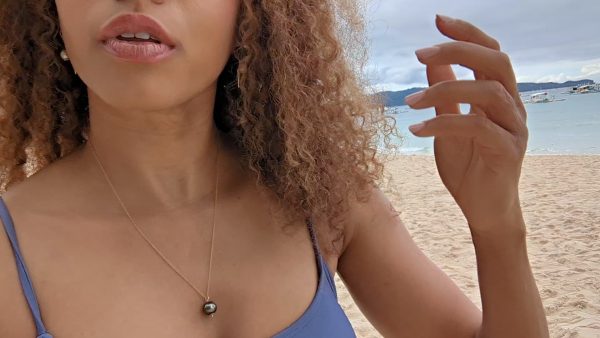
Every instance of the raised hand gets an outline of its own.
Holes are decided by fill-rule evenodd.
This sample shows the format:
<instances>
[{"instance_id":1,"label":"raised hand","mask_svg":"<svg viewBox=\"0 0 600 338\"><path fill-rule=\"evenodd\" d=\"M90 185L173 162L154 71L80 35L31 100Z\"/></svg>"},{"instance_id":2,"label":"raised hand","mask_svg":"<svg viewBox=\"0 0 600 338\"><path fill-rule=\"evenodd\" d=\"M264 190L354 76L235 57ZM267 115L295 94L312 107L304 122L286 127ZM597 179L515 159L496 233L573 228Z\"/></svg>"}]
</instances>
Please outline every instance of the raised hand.
<instances>
[{"instance_id":1,"label":"raised hand","mask_svg":"<svg viewBox=\"0 0 600 338\"><path fill-rule=\"evenodd\" d=\"M472 232L485 234L516 230L521 231L521 222L506 222L521 216L518 191L518 185L528 138L526 122L527 114L518 92L516 80L509 57L501 51L498 42L470 23L438 15L436 19L436 26L441 33L454 40L416 51L417 59L426 66L429 88L406 98L407 104L416 110L435 106L436 117L409 127L413 134L423 137L434 136L435 161L442 180L466 217ZM473 70L476 80L457 80L450 64L457 64ZM471 104L471 109L468 114L462 114L459 109L459 103ZM505 229L512 225L517 229Z\"/></svg>"}]
</instances>

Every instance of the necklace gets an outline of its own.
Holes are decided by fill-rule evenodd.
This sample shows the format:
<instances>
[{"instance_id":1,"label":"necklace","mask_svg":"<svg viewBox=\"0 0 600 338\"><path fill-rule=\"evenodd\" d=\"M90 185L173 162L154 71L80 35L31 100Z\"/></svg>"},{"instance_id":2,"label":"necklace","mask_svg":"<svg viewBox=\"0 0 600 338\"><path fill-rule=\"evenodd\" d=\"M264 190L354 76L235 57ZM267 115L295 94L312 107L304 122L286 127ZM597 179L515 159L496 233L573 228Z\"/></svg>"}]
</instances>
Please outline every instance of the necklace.
<instances>
[{"instance_id":1,"label":"necklace","mask_svg":"<svg viewBox=\"0 0 600 338\"><path fill-rule=\"evenodd\" d=\"M119 202L123 210L134 227L142 237L174 272L180 277L197 293L205 300L201 311L212 318L217 310L217 306L214 301L210 300L209 293L209 289L212 263L215 222L215 211L216 209L219 173L218 167L219 151L219 143L217 140L217 152L215 160L215 169L216 173L213 212L213 222L211 240L211 247L209 259L208 279L206 291L206 297L181 273L149 239L147 235L139 228L131 216L115 189L99 159L95 148L90 139L89 140L93 155L101 170L114 195Z\"/></svg>"}]
</instances>

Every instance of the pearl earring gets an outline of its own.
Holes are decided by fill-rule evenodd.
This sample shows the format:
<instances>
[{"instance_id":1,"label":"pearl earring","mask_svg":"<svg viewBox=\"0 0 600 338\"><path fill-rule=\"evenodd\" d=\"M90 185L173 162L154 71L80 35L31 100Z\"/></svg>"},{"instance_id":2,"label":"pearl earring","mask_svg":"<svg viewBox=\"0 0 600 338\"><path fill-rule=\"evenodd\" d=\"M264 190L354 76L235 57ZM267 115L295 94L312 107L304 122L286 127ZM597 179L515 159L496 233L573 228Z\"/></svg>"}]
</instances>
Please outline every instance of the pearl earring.
<instances>
[{"instance_id":1,"label":"pearl earring","mask_svg":"<svg viewBox=\"0 0 600 338\"><path fill-rule=\"evenodd\" d=\"M67 54L66 50L62 49L64 50L61 50L60 55L61 59L64 61L69 61L69 58Z\"/></svg>"},{"instance_id":2,"label":"pearl earring","mask_svg":"<svg viewBox=\"0 0 600 338\"><path fill-rule=\"evenodd\" d=\"M65 49L61 50L60 55L61 59L66 62L70 60L70 58L69 58L67 53ZM77 73L74 69L74 73L77 74Z\"/></svg>"}]
</instances>

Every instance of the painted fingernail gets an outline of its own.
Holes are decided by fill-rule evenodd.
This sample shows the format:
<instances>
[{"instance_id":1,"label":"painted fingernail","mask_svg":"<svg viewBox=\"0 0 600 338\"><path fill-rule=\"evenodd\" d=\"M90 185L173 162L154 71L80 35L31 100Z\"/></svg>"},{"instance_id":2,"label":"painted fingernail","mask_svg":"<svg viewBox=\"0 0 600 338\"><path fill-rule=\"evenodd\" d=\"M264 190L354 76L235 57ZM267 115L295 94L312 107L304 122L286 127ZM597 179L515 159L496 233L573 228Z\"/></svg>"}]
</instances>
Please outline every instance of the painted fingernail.
<instances>
[{"instance_id":1,"label":"painted fingernail","mask_svg":"<svg viewBox=\"0 0 600 338\"><path fill-rule=\"evenodd\" d=\"M430 47L417 50L415 52L418 58L427 58L431 57L435 55L439 52L440 48L436 46L432 47Z\"/></svg>"},{"instance_id":2,"label":"painted fingernail","mask_svg":"<svg viewBox=\"0 0 600 338\"><path fill-rule=\"evenodd\" d=\"M410 124L409 129L413 134L418 132L424 128L425 124L422 122L417 124L411 125Z\"/></svg>"},{"instance_id":3,"label":"painted fingernail","mask_svg":"<svg viewBox=\"0 0 600 338\"><path fill-rule=\"evenodd\" d=\"M424 94L424 91L420 91L415 93L414 93L405 97L405 101L408 105L412 105L420 101Z\"/></svg>"},{"instance_id":4,"label":"painted fingernail","mask_svg":"<svg viewBox=\"0 0 600 338\"><path fill-rule=\"evenodd\" d=\"M454 19L448 16L443 15L439 14L435 15L442 21L446 23L450 23L454 21Z\"/></svg>"}]
</instances>

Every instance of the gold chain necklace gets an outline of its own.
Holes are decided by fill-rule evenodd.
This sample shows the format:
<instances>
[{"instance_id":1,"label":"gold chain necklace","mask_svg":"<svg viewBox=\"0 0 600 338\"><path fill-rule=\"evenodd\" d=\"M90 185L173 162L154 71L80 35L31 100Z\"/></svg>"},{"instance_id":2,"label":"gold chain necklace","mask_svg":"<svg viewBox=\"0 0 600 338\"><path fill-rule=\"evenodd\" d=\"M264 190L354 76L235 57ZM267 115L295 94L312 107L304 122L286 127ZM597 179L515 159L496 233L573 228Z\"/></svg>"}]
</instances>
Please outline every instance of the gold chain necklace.
<instances>
[{"instance_id":1,"label":"gold chain necklace","mask_svg":"<svg viewBox=\"0 0 600 338\"><path fill-rule=\"evenodd\" d=\"M106 180L125 213L134 227L142 237L174 272L178 275L197 293L205 300L202 310L206 315L214 316L214 314L217 310L217 306L215 302L210 300L209 294L209 290L211 273L214 236L215 222L215 214L217 199L219 172L218 168L219 150L219 143L217 140L217 152L215 162L215 169L216 173L213 212L213 223L211 239L211 246L209 262L208 279L206 293L206 297L171 263L149 239L147 235L139 228L133 219L116 191L105 170L99 159L95 148L90 139L89 140L93 154Z\"/></svg>"}]
</instances>

